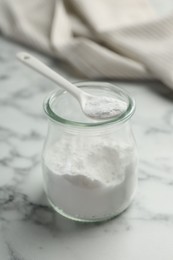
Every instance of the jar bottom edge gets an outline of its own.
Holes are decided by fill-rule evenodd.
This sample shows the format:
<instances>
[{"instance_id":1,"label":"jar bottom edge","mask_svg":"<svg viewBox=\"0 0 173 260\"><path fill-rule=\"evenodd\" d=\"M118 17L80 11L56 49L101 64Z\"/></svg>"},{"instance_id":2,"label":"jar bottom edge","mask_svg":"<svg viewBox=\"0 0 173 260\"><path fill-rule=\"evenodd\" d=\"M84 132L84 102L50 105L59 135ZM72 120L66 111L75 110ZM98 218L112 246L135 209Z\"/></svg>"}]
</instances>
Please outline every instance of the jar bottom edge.
<instances>
[{"instance_id":1,"label":"jar bottom edge","mask_svg":"<svg viewBox=\"0 0 173 260\"><path fill-rule=\"evenodd\" d=\"M122 207L117 210L117 212L109 216L104 217L100 218L86 219L75 217L72 216L67 214L62 210L55 206L53 202L47 197L48 201L51 206L55 211L57 213L70 220L76 221L79 222L87 223L102 222L110 220L117 217L121 214L126 210L127 210L129 206L130 206L134 199L136 193L136 189L135 191L132 195L129 201Z\"/></svg>"}]
</instances>

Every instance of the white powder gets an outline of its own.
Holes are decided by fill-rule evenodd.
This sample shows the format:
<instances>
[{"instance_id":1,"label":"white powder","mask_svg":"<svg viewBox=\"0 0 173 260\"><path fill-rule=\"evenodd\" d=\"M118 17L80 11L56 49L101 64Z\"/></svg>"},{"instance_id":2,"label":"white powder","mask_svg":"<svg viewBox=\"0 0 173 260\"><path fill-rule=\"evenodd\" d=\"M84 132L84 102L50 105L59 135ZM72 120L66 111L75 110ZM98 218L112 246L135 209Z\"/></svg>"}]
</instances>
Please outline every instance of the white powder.
<instances>
[{"instance_id":1,"label":"white powder","mask_svg":"<svg viewBox=\"0 0 173 260\"><path fill-rule=\"evenodd\" d=\"M88 145L84 147L79 141L73 140L70 138L63 138L47 150L44 156L43 169L45 177L48 197L52 204L62 213L71 217L85 220L104 219L118 214L128 206L133 196L136 185L136 155L132 144L120 145L114 144L113 141L109 140L104 141L97 138L87 142Z\"/></svg>"},{"instance_id":2,"label":"white powder","mask_svg":"<svg viewBox=\"0 0 173 260\"><path fill-rule=\"evenodd\" d=\"M127 108L127 103L117 98L103 97L90 97L85 104L84 109L85 114L90 117L97 119L105 119L107 118L114 117L123 113Z\"/></svg>"}]
</instances>

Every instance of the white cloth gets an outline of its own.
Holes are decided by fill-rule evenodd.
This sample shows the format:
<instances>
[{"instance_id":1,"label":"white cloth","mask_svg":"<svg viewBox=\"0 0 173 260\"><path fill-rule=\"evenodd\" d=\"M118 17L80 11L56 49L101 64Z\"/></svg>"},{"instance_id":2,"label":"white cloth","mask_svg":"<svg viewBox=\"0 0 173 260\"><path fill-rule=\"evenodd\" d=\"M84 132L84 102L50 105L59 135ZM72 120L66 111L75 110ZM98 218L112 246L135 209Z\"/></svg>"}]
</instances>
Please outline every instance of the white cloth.
<instances>
[{"instance_id":1,"label":"white cloth","mask_svg":"<svg viewBox=\"0 0 173 260\"><path fill-rule=\"evenodd\" d=\"M155 12L148 0L48 0L0 0L0 31L5 35L13 39L43 51L55 57L59 57L65 59L83 74L89 78L135 78L139 79L152 78L159 79L173 89L173 14L160 18Z\"/></svg>"}]
</instances>

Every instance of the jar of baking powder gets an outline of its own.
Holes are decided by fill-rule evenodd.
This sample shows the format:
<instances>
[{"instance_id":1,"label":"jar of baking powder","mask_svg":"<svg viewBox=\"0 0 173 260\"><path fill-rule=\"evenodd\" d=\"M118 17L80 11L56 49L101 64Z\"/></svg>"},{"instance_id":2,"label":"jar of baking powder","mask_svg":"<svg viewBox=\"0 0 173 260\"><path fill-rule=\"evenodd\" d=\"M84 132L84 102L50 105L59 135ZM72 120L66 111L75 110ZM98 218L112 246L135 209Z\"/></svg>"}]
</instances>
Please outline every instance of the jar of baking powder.
<instances>
[{"instance_id":1,"label":"jar of baking powder","mask_svg":"<svg viewBox=\"0 0 173 260\"><path fill-rule=\"evenodd\" d=\"M127 108L123 113L110 119L100 120L92 119L84 115L77 101L67 92L63 90L55 90L48 96L44 103L44 108L49 120L48 132L42 155L42 164L45 187L47 197L50 203L56 211L70 219L87 222L102 221L114 217L126 209L131 202L134 196L137 184L137 174L136 170L137 162L137 156L136 147L129 120L135 112L135 105L134 101L126 92L111 84L103 82L83 82L75 85L92 94L117 98L127 103Z\"/></svg>"}]
</instances>

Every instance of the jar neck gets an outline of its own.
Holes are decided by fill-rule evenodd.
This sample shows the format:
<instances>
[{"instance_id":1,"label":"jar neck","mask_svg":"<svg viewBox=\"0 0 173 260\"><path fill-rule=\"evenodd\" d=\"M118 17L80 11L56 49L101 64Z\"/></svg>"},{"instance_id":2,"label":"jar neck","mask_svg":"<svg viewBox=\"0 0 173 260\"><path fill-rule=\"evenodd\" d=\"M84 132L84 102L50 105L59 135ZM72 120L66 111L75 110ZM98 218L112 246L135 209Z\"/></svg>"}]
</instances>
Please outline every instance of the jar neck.
<instances>
[{"instance_id":1,"label":"jar neck","mask_svg":"<svg viewBox=\"0 0 173 260\"><path fill-rule=\"evenodd\" d=\"M128 132L131 128L130 120L116 124L109 124L105 125L88 127L84 128L84 127L71 126L55 122L56 121L48 120L48 131L52 133L56 133L59 129L61 132L61 130L66 133L72 134L93 135L109 134L114 133L120 131L126 131Z\"/></svg>"}]
</instances>

